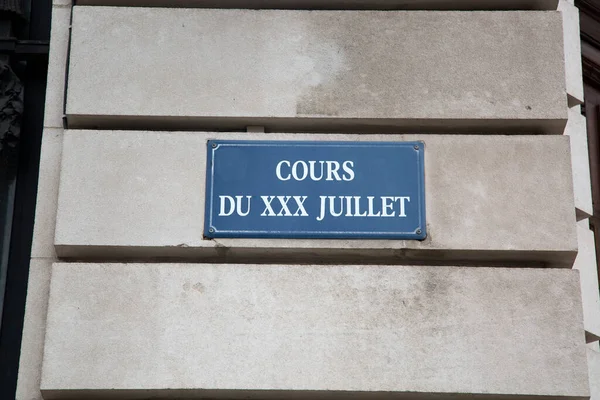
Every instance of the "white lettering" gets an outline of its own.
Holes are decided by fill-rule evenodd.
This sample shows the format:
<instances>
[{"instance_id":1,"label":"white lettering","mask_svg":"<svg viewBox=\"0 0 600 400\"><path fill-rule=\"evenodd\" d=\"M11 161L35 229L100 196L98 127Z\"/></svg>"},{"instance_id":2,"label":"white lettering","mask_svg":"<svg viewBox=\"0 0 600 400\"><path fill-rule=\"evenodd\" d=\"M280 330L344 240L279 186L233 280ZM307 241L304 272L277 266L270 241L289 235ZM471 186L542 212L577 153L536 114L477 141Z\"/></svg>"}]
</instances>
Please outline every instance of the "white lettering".
<instances>
[{"instance_id":1,"label":"white lettering","mask_svg":"<svg viewBox=\"0 0 600 400\"><path fill-rule=\"evenodd\" d=\"M296 181L302 181L307 177L308 173L308 168L307 164L303 161L298 161L293 164L292 171L292 175ZM303 173L301 177L298 176L298 165L302 165Z\"/></svg>"},{"instance_id":2,"label":"white lettering","mask_svg":"<svg viewBox=\"0 0 600 400\"><path fill-rule=\"evenodd\" d=\"M342 180L338 173L339 168L340 170L340 166L339 162L335 161L326 161L327 169L327 176L326 181L331 181L335 180L331 177L334 176L336 181L340 181Z\"/></svg>"},{"instance_id":3,"label":"white lettering","mask_svg":"<svg viewBox=\"0 0 600 400\"><path fill-rule=\"evenodd\" d=\"M316 161L309 161L308 163L310 167L310 176L311 180L315 181L319 181L323 178L324 172L323 168L324 166L324 161L319 161L320 167L320 176L316 177L315 171L315 167Z\"/></svg>"},{"instance_id":4,"label":"white lettering","mask_svg":"<svg viewBox=\"0 0 600 400\"><path fill-rule=\"evenodd\" d=\"M292 215L297 216L308 216L308 214L305 209L303 205L304 202L307 198L307 196L292 196L295 201L297 206L296 212Z\"/></svg>"},{"instance_id":5,"label":"white lettering","mask_svg":"<svg viewBox=\"0 0 600 400\"><path fill-rule=\"evenodd\" d=\"M220 200L220 211L218 215L221 216L228 216L232 215L235 210L235 201L233 197L229 196L219 196ZM225 201L226 199L229 203L229 210L225 212Z\"/></svg>"},{"instance_id":6,"label":"white lettering","mask_svg":"<svg viewBox=\"0 0 600 400\"><path fill-rule=\"evenodd\" d=\"M302 181L309 177L313 181L319 181L324 178L328 181L352 181L355 177L353 161L345 161L341 164L337 161L306 161L300 160L293 162L286 160L281 160L276 167L276 175L279 180L286 181L293 179L297 181ZM287 166L287 171L282 170ZM340 176L340 171L344 172ZM326 178L325 175L325 167L326 169Z\"/></svg>"},{"instance_id":7,"label":"white lettering","mask_svg":"<svg viewBox=\"0 0 600 400\"><path fill-rule=\"evenodd\" d=\"M395 216L395 213L393 209L394 205L394 202L397 198L385 196L381 196L382 204L382 211L381 216L384 217L391 217ZM388 214L388 209L389 209L393 212L390 214Z\"/></svg>"},{"instance_id":8,"label":"white lettering","mask_svg":"<svg viewBox=\"0 0 600 400\"><path fill-rule=\"evenodd\" d=\"M242 200L243 196L236 196L236 211L239 216L247 216L250 212L250 207L251 197L253 196L245 196L247 200L247 211L244 213L242 210Z\"/></svg>"},{"instance_id":9,"label":"white lettering","mask_svg":"<svg viewBox=\"0 0 600 400\"><path fill-rule=\"evenodd\" d=\"M275 197L273 196L261 196L261 200L262 199L265 206L264 210L261 214L261 216L275 216L277 215L273 210L271 206L271 202L273 201Z\"/></svg>"},{"instance_id":10,"label":"white lettering","mask_svg":"<svg viewBox=\"0 0 600 400\"><path fill-rule=\"evenodd\" d=\"M351 181L354 179L355 175L353 170L351 169L355 166L354 165L353 161L347 161L343 162L342 167L345 173L342 177L344 181Z\"/></svg>"},{"instance_id":11,"label":"white lettering","mask_svg":"<svg viewBox=\"0 0 600 400\"><path fill-rule=\"evenodd\" d=\"M288 168L290 167L290 162L286 160L283 160L279 162L276 167L276 175L278 179L282 181L286 181L291 179L289 172L286 179L281 174L281 169L282 165L287 164Z\"/></svg>"},{"instance_id":12,"label":"white lettering","mask_svg":"<svg viewBox=\"0 0 600 400\"><path fill-rule=\"evenodd\" d=\"M324 220L325 216L339 217L343 215L346 217L395 217L399 207L399 217L406 217L406 202L410 202L410 197L406 196L393 197L391 196L383 196L379 197L371 196L366 196L366 204L363 204L361 196L319 196L320 200L320 210L319 215L316 219L320 221ZM366 206L366 210L360 210L362 206ZM396 202L398 202L398 208L396 208Z\"/></svg>"},{"instance_id":13,"label":"white lettering","mask_svg":"<svg viewBox=\"0 0 600 400\"><path fill-rule=\"evenodd\" d=\"M281 215L288 216L292 216L292 214L287 206L288 201L290 200L291 196L276 196L280 203L281 207L281 208L277 216L283 216Z\"/></svg>"},{"instance_id":14,"label":"white lettering","mask_svg":"<svg viewBox=\"0 0 600 400\"><path fill-rule=\"evenodd\" d=\"M343 201L343 196L328 196L329 200L329 210L330 214L334 217L338 217L342 215L344 210ZM338 197L340 200L340 211L338 212L335 211L335 201Z\"/></svg>"},{"instance_id":15,"label":"white lettering","mask_svg":"<svg viewBox=\"0 0 600 400\"><path fill-rule=\"evenodd\" d=\"M325 209L325 204L327 197L328 196L319 196L320 198L320 214L318 218L317 216L317 221L321 221L324 219Z\"/></svg>"},{"instance_id":16,"label":"white lettering","mask_svg":"<svg viewBox=\"0 0 600 400\"><path fill-rule=\"evenodd\" d=\"M360 202L361 196L354 196L354 205L355 203L354 217L362 217L367 216L367 214L365 210L361 215L360 210Z\"/></svg>"},{"instance_id":17,"label":"white lettering","mask_svg":"<svg viewBox=\"0 0 600 400\"><path fill-rule=\"evenodd\" d=\"M351 196L344 196L344 197L346 200L346 212L345 216L348 217L352 217L352 201L353 197Z\"/></svg>"},{"instance_id":18,"label":"white lettering","mask_svg":"<svg viewBox=\"0 0 600 400\"><path fill-rule=\"evenodd\" d=\"M380 212L378 210L377 214L374 214L373 209L373 203L374 197L372 196L367 196L368 202L368 212L367 216L370 217L378 217L380 216Z\"/></svg>"},{"instance_id":19,"label":"white lettering","mask_svg":"<svg viewBox=\"0 0 600 400\"><path fill-rule=\"evenodd\" d=\"M411 202L410 201L410 197L396 197L395 200L400 200L400 212L399 217L406 217L405 210L405 201Z\"/></svg>"}]
</instances>

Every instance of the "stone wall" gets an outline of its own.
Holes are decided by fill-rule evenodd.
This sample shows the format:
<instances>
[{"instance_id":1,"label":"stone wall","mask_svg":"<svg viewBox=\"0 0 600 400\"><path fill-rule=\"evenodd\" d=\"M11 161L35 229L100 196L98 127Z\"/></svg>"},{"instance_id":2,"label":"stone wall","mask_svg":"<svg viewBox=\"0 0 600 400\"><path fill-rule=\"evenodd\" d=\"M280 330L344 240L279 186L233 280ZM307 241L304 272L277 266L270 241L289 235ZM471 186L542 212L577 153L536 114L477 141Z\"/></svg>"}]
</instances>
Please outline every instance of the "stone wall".
<instances>
[{"instance_id":1,"label":"stone wall","mask_svg":"<svg viewBox=\"0 0 600 400\"><path fill-rule=\"evenodd\" d=\"M569 1L375 0L332 1L90 0L54 0L47 100L34 235L17 395L18 400L84 398L298 398L573 399L600 398L597 382L600 304L589 220L591 203L585 122L578 109L583 100L579 56L577 8ZM207 143L208 139L424 142L427 240L203 239Z\"/></svg>"}]
</instances>

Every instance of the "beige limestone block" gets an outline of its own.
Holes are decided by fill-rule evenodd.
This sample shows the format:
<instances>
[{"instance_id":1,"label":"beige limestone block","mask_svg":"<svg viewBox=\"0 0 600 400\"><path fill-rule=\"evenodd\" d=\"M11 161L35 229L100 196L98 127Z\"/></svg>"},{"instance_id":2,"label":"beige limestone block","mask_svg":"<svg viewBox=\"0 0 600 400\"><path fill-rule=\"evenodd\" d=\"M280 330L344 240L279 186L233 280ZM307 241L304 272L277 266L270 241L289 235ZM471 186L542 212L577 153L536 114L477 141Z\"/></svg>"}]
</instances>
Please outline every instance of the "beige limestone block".
<instances>
[{"instance_id":1,"label":"beige limestone block","mask_svg":"<svg viewBox=\"0 0 600 400\"><path fill-rule=\"evenodd\" d=\"M579 10L575 5L566 0L559 0L558 10L562 13L563 21L564 50L566 79L566 88L568 96L569 105L572 106L582 104L584 99L583 80L581 58L581 44L580 33Z\"/></svg>"},{"instance_id":2,"label":"beige limestone block","mask_svg":"<svg viewBox=\"0 0 600 400\"><path fill-rule=\"evenodd\" d=\"M600 299L595 248L594 233L589 228L589 221L588 219L577 222L577 231L579 250L577 257L574 264L574 268L580 271L581 280L582 300L584 316L584 324L586 331L588 341L597 341L600 337Z\"/></svg>"},{"instance_id":3,"label":"beige limestone block","mask_svg":"<svg viewBox=\"0 0 600 400\"><path fill-rule=\"evenodd\" d=\"M557 6L558 0L78 0L77 3L81 5L153 6L174 7L240 8L264 8L319 9L401 9L438 10L506 10L524 9L555 10Z\"/></svg>"},{"instance_id":4,"label":"beige limestone block","mask_svg":"<svg viewBox=\"0 0 600 400\"><path fill-rule=\"evenodd\" d=\"M46 399L110 395L114 400L152 397L277 398L308 396L348 398L371 393L387 398L404 394L438 395L440 399L455 399L457 394L486 394L491 397L535 395L544 398L586 399L589 394L578 273L567 269L525 269L407 266L351 266L188 264L57 264L53 266L43 367L42 390Z\"/></svg>"},{"instance_id":5,"label":"beige limestone block","mask_svg":"<svg viewBox=\"0 0 600 400\"><path fill-rule=\"evenodd\" d=\"M400 263L404 261L447 263L453 260L498 264L515 261L530 263L534 266L571 266L576 254L577 246L568 136L361 135L179 132L89 131L65 131L55 238L55 246L59 256L71 258L98 258L114 260L125 258L153 259L166 257L243 262L287 262L291 259L300 262ZM203 239L205 204L206 144L210 138L260 140L425 141L425 184L428 237L425 241L379 240L254 239Z\"/></svg>"},{"instance_id":6,"label":"beige limestone block","mask_svg":"<svg viewBox=\"0 0 600 400\"><path fill-rule=\"evenodd\" d=\"M69 128L245 130L247 126L264 126L267 131L405 132L536 133L563 134L567 111L561 13L557 11L470 12L246 10L105 7L75 6L74 10L67 97L67 115Z\"/></svg>"},{"instance_id":7,"label":"beige limestone block","mask_svg":"<svg viewBox=\"0 0 600 400\"><path fill-rule=\"evenodd\" d=\"M588 349L587 351L588 363L589 367L590 387L590 391L591 395L590 400L600 400L600 352Z\"/></svg>"},{"instance_id":8,"label":"beige limestone block","mask_svg":"<svg viewBox=\"0 0 600 400\"><path fill-rule=\"evenodd\" d=\"M25 313L22 337L16 394L16 400L42 400L40 385L45 334L46 330L46 321L50 283L52 259L33 258L30 262Z\"/></svg>"},{"instance_id":9,"label":"beige limestone block","mask_svg":"<svg viewBox=\"0 0 600 400\"><path fill-rule=\"evenodd\" d=\"M59 182L63 136L63 129L46 128L43 132L40 160L35 218L31 254L32 257L38 257L55 258L54 239Z\"/></svg>"},{"instance_id":10,"label":"beige limestone block","mask_svg":"<svg viewBox=\"0 0 600 400\"><path fill-rule=\"evenodd\" d=\"M570 137L571 149L571 162L572 166L576 214L578 220L588 218L593 214L590 174L590 169L588 148L587 135L586 118L581 113L580 105L569 109L569 117L565 131L565 134Z\"/></svg>"},{"instance_id":11,"label":"beige limestone block","mask_svg":"<svg viewBox=\"0 0 600 400\"><path fill-rule=\"evenodd\" d=\"M46 93L44 123L44 127L63 128L64 105L65 101L67 56L69 47L70 23L71 13L70 0L57 0L52 8L51 32Z\"/></svg>"}]
</instances>

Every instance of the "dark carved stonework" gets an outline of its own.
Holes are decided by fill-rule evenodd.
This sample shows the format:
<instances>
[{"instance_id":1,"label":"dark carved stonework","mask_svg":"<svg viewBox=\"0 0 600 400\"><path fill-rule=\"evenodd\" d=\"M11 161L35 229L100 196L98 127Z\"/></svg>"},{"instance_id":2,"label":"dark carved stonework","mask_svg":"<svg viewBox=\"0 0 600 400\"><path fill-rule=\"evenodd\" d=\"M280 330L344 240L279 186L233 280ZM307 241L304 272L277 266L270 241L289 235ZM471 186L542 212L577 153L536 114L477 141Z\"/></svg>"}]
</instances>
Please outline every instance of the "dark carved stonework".
<instances>
[{"instance_id":1,"label":"dark carved stonework","mask_svg":"<svg viewBox=\"0 0 600 400\"><path fill-rule=\"evenodd\" d=\"M4 63L0 63L0 165L15 164L17 157L22 115L23 111L23 86L20 80L8 65Z\"/></svg>"}]
</instances>

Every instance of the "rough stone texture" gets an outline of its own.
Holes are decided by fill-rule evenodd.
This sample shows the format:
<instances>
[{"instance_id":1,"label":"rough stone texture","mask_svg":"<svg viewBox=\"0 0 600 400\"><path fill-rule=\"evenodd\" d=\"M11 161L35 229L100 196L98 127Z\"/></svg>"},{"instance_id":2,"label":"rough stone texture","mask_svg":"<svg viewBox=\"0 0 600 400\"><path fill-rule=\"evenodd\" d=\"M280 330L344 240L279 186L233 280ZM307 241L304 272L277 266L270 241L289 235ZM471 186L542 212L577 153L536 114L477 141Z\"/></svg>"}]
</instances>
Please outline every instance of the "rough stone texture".
<instances>
[{"instance_id":1,"label":"rough stone texture","mask_svg":"<svg viewBox=\"0 0 600 400\"><path fill-rule=\"evenodd\" d=\"M600 400L600 353L596 351L588 349L587 354L589 370L590 386L590 391L591 395L590 400Z\"/></svg>"},{"instance_id":2,"label":"rough stone texture","mask_svg":"<svg viewBox=\"0 0 600 400\"><path fill-rule=\"evenodd\" d=\"M111 246L136 246L165 248L166 251L179 249L185 251L191 248L214 248L214 242L202 239L204 219L204 200L207 134L132 132L66 131L64 146L55 241L56 245Z\"/></svg>"},{"instance_id":3,"label":"rough stone texture","mask_svg":"<svg viewBox=\"0 0 600 400\"><path fill-rule=\"evenodd\" d=\"M266 126L267 131L316 131L363 132L404 131L562 133L567 119L561 13L557 11L535 12L325 11L247 10L99 7L75 6L74 10L67 101L68 124L72 128L86 127L156 129L244 129L250 125Z\"/></svg>"},{"instance_id":4,"label":"rough stone texture","mask_svg":"<svg viewBox=\"0 0 600 400\"><path fill-rule=\"evenodd\" d=\"M26 304L19 365L16 396L16 400L42 400L42 395L40 389L41 372L48 301L50 284L51 266L54 260L48 259L34 259L30 262Z\"/></svg>"},{"instance_id":5,"label":"rough stone texture","mask_svg":"<svg viewBox=\"0 0 600 400\"><path fill-rule=\"evenodd\" d=\"M583 103L584 95L581 58L581 43L580 34L579 11L577 7L571 3L565 0L559 0L558 10L562 12L563 20L563 31L565 60L566 82L566 88L568 96L569 106Z\"/></svg>"},{"instance_id":6,"label":"rough stone texture","mask_svg":"<svg viewBox=\"0 0 600 400\"><path fill-rule=\"evenodd\" d=\"M71 8L65 4L60 0L60 5L53 6L52 10L51 33L49 58L47 78L44 124L45 127L62 128L63 124L67 58L69 43L69 31L71 12ZM71 0L67 0L69 5Z\"/></svg>"},{"instance_id":7,"label":"rough stone texture","mask_svg":"<svg viewBox=\"0 0 600 400\"><path fill-rule=\"evenodd\" d=\"M146 6L190 7L229 8L253 8L331 9L400 9L449 10L495 10L530 9L555 10L559 0L426 0L77 0L79 5L91 5Z\"/></svg>"},{"instance_id":8,"label":"rough stone texture","mask_svg":"<svg viewBox=\"0 0 600 400\"><path fill-rule=\"evenodd\" d=\"M588 219L577 222L577 234L579 247L579 251L573 267L580 271L581 280L582 300L584 316L584 324L588 341L597 341L600 337L600 297L599 290L594 237L594 233L589 228L589 221Z\"/></svg>"},{"instance_id":9,"label":"rough stone texture","mask_svg":"<svg viewBox=\"0 0 600 400\"><path fill-rule=\"evenodd\" d=\"M65 131L55 241L56 249L60 257L98 257L103 259L171 257L185 257L233 261L289 262L291 256L297 262L391 263L399 260L449 262L453 260L502 263L515 260L571 267L577 248L568 136L365 135L173 132L93 131ZM424 241L381 240L241 239L203 240L206 141L211 138L229 139L382 141L425 140L426 210L429 237Z\"/></svg>"},{"instance_id":10,"label":"rough stone texture","mask_svg":"<svg viewBox=\"0 0 600 400\"><path fill-rule=\"evenodd\" d=\"M563 270L405 266L336 266L168 264L58 264L53 265L41 388L45 398L57 398L74 393L84 397L96 390L111 390L112 398L133 398L144 390L161 390L164 397L188 390L187 394L229 396L234 389L240 395L259 396L254 391L393 392L448 394L439 398L455 398L454 393L555 396L588 398L588 381L578 277L577 271Z\"/></svg>"},{"instance_id":11,"label":"rough stone texture","mask_svg":"<svg viewBox=\"0 0 600 400\"><path fill-rule=\"evenodd\" d=\"M569 117L565 131L566 135L570 136L571 150L571 161L572 165L576 215L578 220L589 218L593 212L591 188L590 171L586 122L586 118L582 116L580 106L575 106L569 110Z\"/></svg>"}]
</instances>

